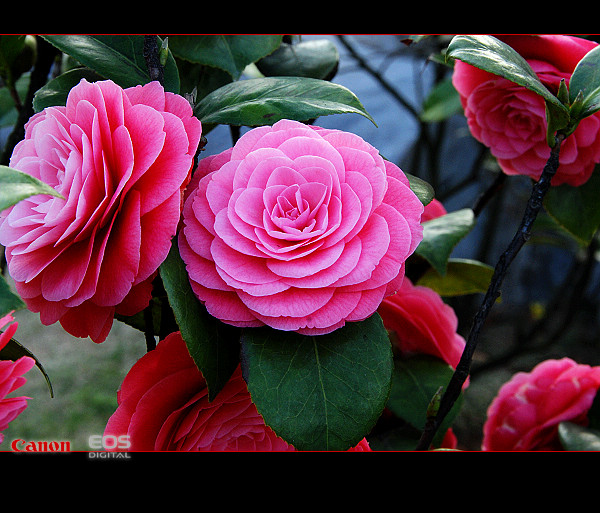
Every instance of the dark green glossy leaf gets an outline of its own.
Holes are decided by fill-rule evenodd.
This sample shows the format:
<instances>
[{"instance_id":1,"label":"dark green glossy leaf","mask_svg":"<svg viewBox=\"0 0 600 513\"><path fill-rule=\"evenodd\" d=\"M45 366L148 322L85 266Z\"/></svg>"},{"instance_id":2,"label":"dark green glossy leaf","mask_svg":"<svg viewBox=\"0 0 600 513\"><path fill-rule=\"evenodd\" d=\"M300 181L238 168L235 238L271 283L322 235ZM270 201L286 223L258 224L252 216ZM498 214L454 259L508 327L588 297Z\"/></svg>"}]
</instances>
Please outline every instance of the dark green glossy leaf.
<instances>
[{"instance_id":1,"label":"dark green glossy leaf","mask_svg":"<svg viewBox=\"0 0 600 513\"><path fill-rule=\"evenodd\" d=\"M401 418L422 432L427 420L427 412L431 401L441 387L445 388L450 380L454 371L450 366L441 360L430 356L423 355L396 361L393 374L391 391L387 406L395 415ZM434 440L434 445L439 447L440 442L446 431L451 425L462 404L462 395L461 395L441 425Z\"/></svg>"},{"instance_id":2,"label":"dark green glossy leaf","mask_svg":"<svg viewBox=\"0 0 600 513\"><path fill-rule=\"evenodd\" d=\"M43 35L45 39L61 51L71 56L85 66L94 70L105 78L112 80L124 88L148 83L150 79L144 55L144 35L86 35L68 34L66 35ZM170 53L164 68L164 84L165 90L175 93L179 93L179 74L173 57ZM161 42L159 38L159 47Z\"/></svg>"},{"instance_id":3,"label":"dark green glossy leaf","mask_svg":"<svg viewBox=\"0 0 600 513\"><path fill-rule=\"evenodd\" d=\"M489 286L494 271L493 267L474 260L464 259L455 259L449 258L445 275L441 275L433 268L428 269L417 282L418 285L425 286L432 289L442 296L447 297L486 292Z\"/></svg>"},{"instance_id":4,"label":"dark green glossy leaf","mask_svg":"<svg viewBox=\"0 0 600 513\"><path fill-rule=\"evenodd\" d=\"M577 117L580 119L593 114L600 109L600 47L596 47L585 55L577 65L574 70L569 82L569 99L572 104L580 91L583 93L583 102L582 109Z\"/></svg>"},{"instance_id":5,"label":"dark green glossy leaf","mask_svg":"<svg viewBox=\"0 0 600 513\"><path fill-rule=\"evenodd\" d=\"M374 122L354 93L343 86L322 80L302 77L267 77L238 81L224 86L210 93L197 104L194 110L195 115L204 123L256 126L272 124L281 119L303 121L322 116L341 113L357 113Z\"/></svg>"},{"instance_id":6,"label":"dark green glossy leaf","mask_svg":"<svg viewBox=\"0 0 600 513\"><path fill-rule=\"evenodd\" d=\"M430 203L434 197L435 193L433 187L429 183L422 179L408 173L404 173L409 181L411 189L423 204L426 205Z\"/></svg>"},{"instance_id":7,"label":"dark green glossy leaf","mask_svg":"<svg viewBox=\"0 0 600 513\"><path fill-rule=\"evenodd\" d=\"M299 76L327 80L331 80L337 69L339 61L339 54L337 48L329 39L318 39L291 44L283 43L271 54L256 63L258 70L266 76Z\"/></svg>"},{"instance_id":8,"label":"dark green glossy leaf","mask_svg":"<svg viewBox=\"0 0 600 513\"><path fill-rule=\"evenodd\" d=\"M62 74L50 81L36 92L34 96L33 102L34 112L41 112L45 107L65 105L69 91L83 79L91 82L104 79L94 71L87 68L74 68Z\"/></svg>"},{"instance_id":9,"label":"dark green glossy leaf","mask_svg":"<svg viewBox=\"0 0 600 513\"><path fill-rule=\"evenodd\" d=\"M240 35L169 35L169 46L174 55L185 60L218 68L228 72L234 79L238 79L246 66L268 55L279 47L283 35L261 35L244 34Z\"/></svg>"},{"instance_id":10,"label":"dark green glossy leaf","mask_svg":"<svg viewBox=\"0 0 600 513\"><path fill-rule=\"evenodd\" d=\"M171 250L166 259L160 267L160 275L176 320L183 338L193 359L206 380L208 388L210 401L214 398L226 383L239 363L239 331L231 326L224 324L208 314L205 308L195 296L191 287L185 265L179 254L176 238L174 239Z\"/></svg>"},{"instance_id":11,"label":"dark green glossy leaf","mask_svg":"<svg viewBox=\"0 0 600 513\"><path fill-rule=\"evenodd\" d=\"M451 253L455 246L471 231L475 224L476 220L473 211L467 208L446 214L440 217L427 221L423 223L423 239L417 248L416 253L426 259L440 275L444 276L446 273L447 263Z\"/></svg>"},{"instance_id":12,"label":"dark green glossy leaf","mask_svg":"<svg viewBox=\"0 0 600 513\"><path fill-rule=\"evenodd\" d=\"M43 182L25 173L9 167L0 165L0 212L29 197L40 194L46 194L60 198L63 197L56 190Z\"/></svg>"},{"instance_id":13,"label":"dark green glossy leaf","mask_svg":"<svg viewBox=\"0 0 600 513\"><path fill-rule=\"evenodd\" d=\"M596 232L600 227L600 203L598 199L600 195L600 167L596 166L594 173L585 184L575 187L564 184L549 189L544 198L544 206L549 215L581 244L588 245Z\"/></svg>"},{"instance_id":14,"label":"dark green glossy leaf","mask_svg":"<svg viewBox=\"0 0 600 513\"><path fill-rule=\"evenodd\" d=\"M242 369L253 401L266 423L280 436L299 450L346 450L361 441L369 432L381 414L389 393L392 369L391 345L379 314L374 314L365 321L348 323L343 327L327 335L306 336L293 332L281 332L267 327L244 330L242 337Z\"/></svg>"}]
</instances>

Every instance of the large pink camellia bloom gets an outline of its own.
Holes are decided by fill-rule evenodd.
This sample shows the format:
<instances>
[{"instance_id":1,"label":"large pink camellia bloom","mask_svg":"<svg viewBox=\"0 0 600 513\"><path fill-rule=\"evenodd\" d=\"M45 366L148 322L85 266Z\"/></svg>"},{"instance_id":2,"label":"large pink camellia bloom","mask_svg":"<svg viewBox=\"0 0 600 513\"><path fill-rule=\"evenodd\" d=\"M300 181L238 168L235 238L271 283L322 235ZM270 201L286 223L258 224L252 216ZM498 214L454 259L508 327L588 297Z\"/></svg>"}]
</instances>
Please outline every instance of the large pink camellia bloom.
<instances>
[{"instance_id":1,"label":"large pink camellia bloom","mask_svg":"<svg viewBox=\"0 0 600 513\"><path fill-rule=\"evenodd\" d=\"M385 326L392 334L391 339L393 343L401 352L409 354L427 354L439 358L455 369L465 348L465 339L457 333L458 319L452 307L445 303L437 292L427 287L412 284L410 280L405 277L400 290L395 294L384 299L378 310Z\"/></svg>"},{"instance_id":2,"label":"large pink camellia bloom","mask_svg":"<svg viewBox=\"0 0 600 513\"><path fill-rule=\"evenodd\" d=\"M182 191L189 181L192 164L201 133L201 122L194 117L189 103L181 96L165 92L159 82L123 89L111 81L89 82L83 80L69 92L65 106L50 107L32 117L27 124L25 137L14 149L9 166L34 176L55 188L65 199L41 195L30 197L3 212L0 221L0 244L5 245L9 273L15 281L17 290L31 311L39 312L42 323L51 324L57 321L72 335L102 342L110 330L115 312L130 315L141 311L150 301L152 277L170 249L170 241L176 232L182 208Z\"/></svg>"},{"instance_id":3,"label":"large pink camellia bloom","mask_svg":"<svg viewBox=\"0 0 600 513\"><path fill-rule=\"evenodd\" d=\"M231 149L200 161L184 206L183 227L179 237L180 253L187 266L192 288L211 314L227 323L239 326L259 326L265 324L278 329L310 334L328 333L351 321L363 320L375 312L382 299L399 288L404 275L404 262L422 239L421 215L424 207L410 189L408 179L397 166L381 158L376 149L354 134L310 126L290 120L282 120L271 126L258 127L245 133Z\"/></svg>"},{"instance_id":4,"label":"large pink camellia bloom","mask_svg":"<svg viewBox=\"0 0 600 513\"><path fill-rule=\"evenodd\" d=\"M179 332L174 332L158 343L156 349L145 354L131 369L125 378L118 392L118 408L108 421L104 435L122 436L128 435L132 451L294 451L294 447L279 437L266 425L253 404L239 366L228 382L212 401L208 401L208 391L205 380L192 359ZM363 439L351 452L371 451L367 441Z\"/></svg>"},{"instance_id":5,"label":"large pink camellia bloom","mask_svg":"<svg viewBox=\"0 0 600 513\"><path fill-rule=\"evenodd\" d=\"M455 64L452 82L459 93L470 130L474 137L488 147L497 160L502 170L509 175L525 175L538 180L551 151L546 141L546 126L545 103L542 97L531 91L510 81L457 60ZM555 95L563 77L568 83L576 64L598 43L577 37L561 35L511 35L497 36L525 58L540 80ZM576 187L586 182L592 173L596 163L600 162L600 112L582 120L576 130L561 145L560 166L552 181L553 185L568 184Z\"/></svg>"},{"instance_id":6,"label":"large pink camellia bloom","mask_svg":"<svg viewBox=\"0 0 600 513\"><path fill-rule=\"evenodd\" d=\"M15 419L21 412L27 408L27 403L28 397L6 397L11 393L23 385L27 380L22 376L35 365L35 360L27 356L23 356L15 361L7 360L0 360L0 444L2 443L4 436L2 432L8 427L9 423ZM18 323L14 322L5 331L0 333L0 350L2 350L14 335L18 327ZM12 314L8 314L0 318L0 330L14 320Z\"/></svg>"},{"instance_id":7,"label":"large pink camellia bloom","mask_svg":"<svg viewBox=\"0 0 600 513\"><path fill-rule=\"evenodd\" d=\"M529 373L519 372L501 387L488 409L482 445L483 451L529 451L562 450L558 435L558 423L567 421L582 425L587 425L587 413L600 386L600 368L577 363L567 357L557 360L546 360L539 364Z\"/></svg>"}]
</instances>

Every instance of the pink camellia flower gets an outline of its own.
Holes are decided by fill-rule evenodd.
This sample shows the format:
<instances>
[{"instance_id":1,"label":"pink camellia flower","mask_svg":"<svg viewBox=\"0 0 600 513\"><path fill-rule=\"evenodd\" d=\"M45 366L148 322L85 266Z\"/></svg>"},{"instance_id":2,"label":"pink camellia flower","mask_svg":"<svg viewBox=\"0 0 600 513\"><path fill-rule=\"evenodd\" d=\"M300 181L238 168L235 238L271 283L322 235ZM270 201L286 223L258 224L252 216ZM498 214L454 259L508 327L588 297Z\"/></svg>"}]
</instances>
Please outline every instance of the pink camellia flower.
<instances>
[{"instance_id":1,"label":"pink camellia flower","mask_svg":"<svg viewBox=\"0 0 600 513\"><path fill-rule=\"evenodd\" d=\"M72 335L103 342L111 328L114 314L132 315L142 310L150 300L152 279L170 249L170 241L176 232L182 208L182 191L189 181L192 164L201 133L201 125L185 98L164 91L158 81L124 90L111 81L89 82L82 80L68 95L66 106L50 107L32 117L27 124L25 137L14 149L9 166L38 178L56 189L65 199L41 195L30 197L3 212L0 218L0 244L5 245L9 272L16 283L16 289L32 311L39 312L42 323L51 324L57 321Z\"/></svg>"},{"instance_id":2,"label":"pink camellia flower","mask_svg":"<svg viewBox=\"0 0 600 513\"><path fill-rule=\"evenodd\" d=\"M7 360L0 360L0 444L2 443L4 436L2 432L8 427L9 423L15 419L21 412L27 408L27 401L28 397L6 397L12 392L23 385L27 380L22 376L35 365L35 360L27 356L22 356L17 361ZM14 335L19 324L15 322L8 327L4 332L0 332L0 350L2 350ZM0 319L0 328L2 328L14 320L11 312Z\"/></svg>"},{"instance_id":3,"label":"pink camellia flower","mask_svg":"<svg viewBox=\"0 0 600 513\"><path fill-rule=\"evenodd\" d=\"M442 203L438 200L434 198L424 207L424 211L421 218L421 222L425 222L442 216L448 213Z\"/></svg>"},{"instance_id":4,"label":"pink camellia flower","mask_svg":"<svg viewBox=\"0 0 600 513\"><path fill-rule=\"evenodd\" d=\"M557 360L546 360L539 364L529 373L519 372L503 385L489 407L483 430L484 434L482 445L483 451L529 451L562 450L558 435L558 423L567 421L582 425L587 425L587 413L600 386L600 368L577 363L567 357Z\"/></svg>"},{"instance_id":5,"label":"pink camellia flower","mask_svg":"<svg viewBox=\"0 0 600 513\"><path fill-rule=\"evenodd\" d=\"M413 354L427 354L439 358L455 369L465 347L465 339L457 333L458 319L453 309L442 300L438 293L427 287L413 285L409 279L405 277L400 290L395 294L384 299L378 310L385 327L392 334L391 339L393 343L402 353Z\"/></svg>"},{"instance_id":6,"label":"pink camellia flower","mask_svg":"<svg viewBox=\"0 0 600 513\"><path fill-rule=\"evenodd\" d=\"M546 125L545 102L539 95L510 81L457 60L454 67L453 84L459 93L470 130L474 137L488 147L497 160L502 170L509 175L525 175L538 180L550 154L550 149L546 141ZM568 83L576 64L598 43L578 37L559 35L511 35L497 36L525 58L540 80L553 94L557 93L562 78ZM560 166L552 181L553 185L568 184L576 187L586 182L592 174L596 163L600 162L600 112L582 120L576 130L561 145Z\"/></svg>"},{"instance_id":7,"label":"pink camellia flower","mask_svg":"<svg viewBox=\"0 0 600 513\"><path fill-rule=\"evenodd\" d=\"M132 451L294 451L294 447L279 437L266 425L253 404L239 366L225 386L212 401L208 401L208 392L205 380L192 359L179 332L174 332L158 343L156 349L145 354L131 369L125 378L118 393L118 408L108 421L104 435L122 436L128 435ZM367 441L362 440L351 452L371 451Z\"/></svg>"},{"instance_id":8,"label":"pink camellia flower","mask_svg":"<svg viewBox=\"0 0 600 513\"><path fill-rule=\"evenodd\" d=\"M310 334L328 333L351 321L363 320L375 312L382 299L397 290L403 279L405 261L422 239L421 215L424 207L410 189L408 179L397 166L381 158L376 149L354 134L310 126L290 120L282 120L271 126L262 126L246 132L231 149L200 161L183 209L183 228L179 237L180 253L186 264L193 290L212 315L227 323L239 326L259 326L265 324L278 329Z\"/></svg>"}]
</instances>

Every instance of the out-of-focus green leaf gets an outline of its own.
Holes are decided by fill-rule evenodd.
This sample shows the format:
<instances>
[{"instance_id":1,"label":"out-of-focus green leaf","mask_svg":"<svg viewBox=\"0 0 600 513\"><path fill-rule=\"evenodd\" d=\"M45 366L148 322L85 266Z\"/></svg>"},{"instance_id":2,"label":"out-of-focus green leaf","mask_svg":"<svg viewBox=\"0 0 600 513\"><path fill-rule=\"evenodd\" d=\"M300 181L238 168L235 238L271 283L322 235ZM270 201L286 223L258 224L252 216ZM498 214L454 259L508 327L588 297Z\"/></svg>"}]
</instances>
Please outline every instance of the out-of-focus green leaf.
<instances>
[{"instance_id":1,"label":"out-of-focus green leaf","mask_svg":"<svg viewBox=\"0 0 600 513\"><path fill-rule=\"evenodd\" d=\"M0 318L7 314L13 311L19 310L25 307L25 304L19 296L13 292L3 276L0 273Z\"/></svg>"},{"instance_id":2,"label":"out-of-focus green leaf","mask_svg":"<svg viewBox=\"0 0 600 513\"><path fill-rule=\"evenodd\" d=\"M600 227L600 167L596 166L595 170L588 181L583 185L575 187L564 184L549 189L544 198L544 207L553 220L563 228L581 244L588 245L596 232Z\"/></svg>"},{"instance_id":3,"label":"out-of-focus green leaf","mask_svg":"<svg viewBox=\"0 0 600 513\"><path fill-rule=\"evenodd\" d=\"M462 112L462 106L458 92L454 87L450 79L439 82L430 92L424 102L422 111L420 116L422 121L429 122L439 122L447 119L454 114Z\"/></svg>"},{"instance_id":4,"label":"out-of-focus green leaf","mask_svg":"<svg viewBox=\"0 0 600 513\"><path fill-rule=\"evenodd\" d=\"M600 431L592 429L570 422L560 422L558 428L558 433L560 442L566 451L600 451Z\"/></svg>"}]
</instances>

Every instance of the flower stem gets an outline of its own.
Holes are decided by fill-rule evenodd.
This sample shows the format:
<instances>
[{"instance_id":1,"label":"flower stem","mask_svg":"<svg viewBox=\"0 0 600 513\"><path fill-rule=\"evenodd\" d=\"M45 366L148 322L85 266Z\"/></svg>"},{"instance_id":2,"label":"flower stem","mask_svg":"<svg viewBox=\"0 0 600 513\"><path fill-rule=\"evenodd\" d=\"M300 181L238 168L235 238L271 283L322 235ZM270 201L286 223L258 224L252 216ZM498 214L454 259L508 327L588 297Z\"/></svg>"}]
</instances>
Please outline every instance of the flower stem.
<instances>
[{"instance_id":1,"label":"flower stem","mask_svg":"<svg viewBox=\"0 0 600 513\"><path fill-rule=\"evenodd\" d=\"M157 80L162 85L164 85L164 69L160 62L158 44L156 35L144 35L144 55L151 81Z\"/></svg>"},{"instance_id":2,"label":"flower stem","mask_svg":"<svg viewBox=\"0 0 600 513\"><path fill-rule=\"evenodd\" d=\"M540 178L534 185L520 225L508 247L500 257L497 264L488 289L481 305L476 314L460 360L441 400L436 416L428 420L424 429L416 450L428 450L436 433L444 418L450 411L461 392L464 383L469 375L473 353L476 348L481 330L490 311L500 294L500 288L510 265L529 238L532 227L542 206L544 197L550 186L551 180L558 168L560 147L565 136L559 133L556 137L555 145L551 149L550 156L544 168Z\"/></svg>"}]
</instances>

